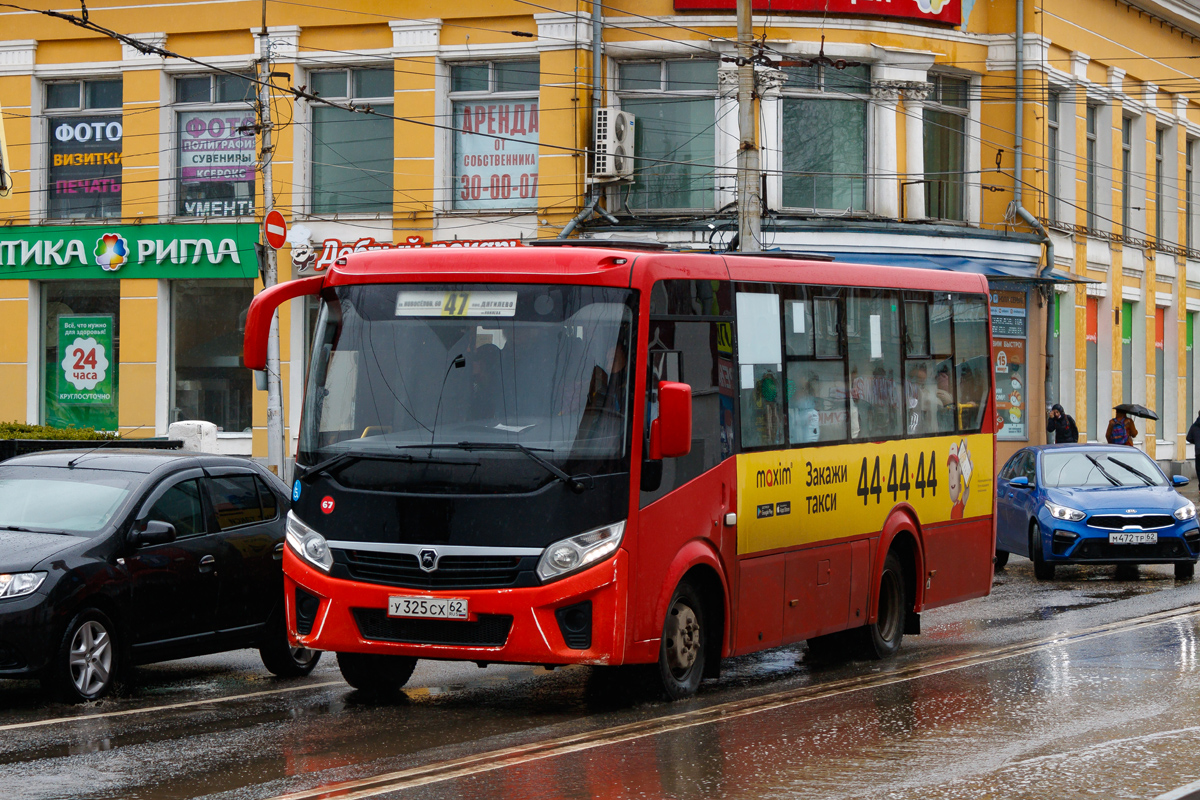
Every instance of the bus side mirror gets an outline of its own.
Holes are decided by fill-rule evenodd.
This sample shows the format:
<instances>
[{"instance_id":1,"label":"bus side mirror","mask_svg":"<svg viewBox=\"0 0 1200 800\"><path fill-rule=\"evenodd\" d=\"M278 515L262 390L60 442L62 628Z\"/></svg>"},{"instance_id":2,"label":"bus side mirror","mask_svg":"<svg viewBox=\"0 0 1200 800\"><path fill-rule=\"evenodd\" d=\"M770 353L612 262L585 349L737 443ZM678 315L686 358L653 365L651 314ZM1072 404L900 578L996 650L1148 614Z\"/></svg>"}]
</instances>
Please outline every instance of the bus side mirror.
<instances>
[{"instance_id":1,"label":"bus side mirror","mask_svg":"<svg viewBox=\"0 0 1200 800\"><path fill-rule=\"evenodd\" d=\"M659 416L651 423L649 459L656 460L684 456L690 452L692 435L692 413L691 390L689 384L661 381L659 385Z\"/></svg>"},{"instance_id":2,"label":"bus side mirror","mask_svg":"<svg viewBox=\"0 0 1200 800\"><path fill-rule=\"evenodd\" d=\"M265 290L254 297L248 310L244 336L243 362L245 366L253 370L265 370L267 359L268 337L271 322L276 310L282 303L300 296L319 294L324 282L324 275L287 281Z\"/></svg>"}]
</instances>

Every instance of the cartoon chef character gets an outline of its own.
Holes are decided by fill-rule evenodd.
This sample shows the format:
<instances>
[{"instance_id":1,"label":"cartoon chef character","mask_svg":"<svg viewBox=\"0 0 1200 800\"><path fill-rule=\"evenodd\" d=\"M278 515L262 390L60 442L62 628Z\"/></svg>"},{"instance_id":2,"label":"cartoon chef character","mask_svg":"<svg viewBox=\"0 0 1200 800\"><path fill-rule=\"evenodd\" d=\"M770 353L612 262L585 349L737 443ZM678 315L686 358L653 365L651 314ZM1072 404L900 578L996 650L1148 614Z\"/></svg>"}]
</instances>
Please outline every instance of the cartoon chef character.
<instances>
[{"instance_id":1,"label":"cartoon chef character","mask_svg":"<svg viewBox=\"0 0 1200 800\"><path fill-rule=\"evenodd\" d=\"M949 494L952 503L950 519L963 519L966 504L969 497L970 457L966 442L962 440L956 445L950 445L947 461L947 467Z\"/></svg>"}]
</instances>

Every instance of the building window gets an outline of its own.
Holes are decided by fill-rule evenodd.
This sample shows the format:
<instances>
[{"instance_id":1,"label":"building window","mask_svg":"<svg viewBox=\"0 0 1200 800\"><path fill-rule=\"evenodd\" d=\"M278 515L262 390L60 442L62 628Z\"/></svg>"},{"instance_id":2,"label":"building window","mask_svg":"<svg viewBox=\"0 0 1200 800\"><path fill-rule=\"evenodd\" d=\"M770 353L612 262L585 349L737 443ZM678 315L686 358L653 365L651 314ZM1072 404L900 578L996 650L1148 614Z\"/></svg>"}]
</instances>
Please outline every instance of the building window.
<instances>
[{"instance_id":1,"label":"building window","mask_svg":"<svg viewBox=\"0 0 1200 800\"><path fill-rule=\"evenodd\" d=\"M49 126L49 216L55 219L120 217L121 211L123 126L121 114L123 83L118 79L59 82L46 84L46 108Z\"/></svg>"},{"instance_id":2,"label":"building window","mask_svg":"<svg viewBox=\"0 0 1200 800\"><path fill-rule=\"evenodd\" d=\"M1088 105L1086 115L1086 150L1085 157L1086 179L1086 228L1093 231L1096 227L1096 160L1098 148L1097 143L1097 107L1093 105Z\"/></svg>"},{"instance_id":3,"label":"building window","mask_svg":"<svg viewBox=\"0 0 1200 800\"><path fill-rule=\"evenodd\" d=\"M792 208L840 211L866 211L867 131L870 67L848 67L843 70L818 65L806 68L787 68L788 78L782 103L782 176L783 206ZM813 131L828 131L829 135L813 135Z\"/></svg>"},{"instance_id":4,"label":"building window","mask_svg":"<svg viewBox=\"0 0 1200 800\"><path fill-rule=\"evenodd\" d=\"M1154 189L1155 215L1155 241L1161 244L1165 241L1164 228L1166 216L1164 212L1164 168L1165 164L1164 153L1166 137L1166 130L1158 127L1156 131Z\"/></svg>"},{"instance_id":5,"label":"building window","mask_svg":"<svg viewBox=\"0 0 1200 800\"><path fill-rule=\"evenodd\" d=\"M923 112L926 195L926 216L934 219L965 220L965 197L964 188L966 125L968 112L969 81L941 75L931 75L932 91Z\"/></svg>"},{"instance_id":6,"label":"building window","mask_svg":"<svg viewBox=\"0 0 1200 800\"><path fill-rule=\"evenodd\" d=\"M715 158L715 124L717 65L715 61L680 60L627 63L620 65L618 87L621 108L635 115L635 154L638 158L634 181L623 200L631 210L712 210L715 200L713 166Z\"/></svg>"},{"instance_id":7,"label":"building window","mask_svg":"<svg viewBox=\"0 0 1200 800\"><path fill-rule=\"evenodd\" d=\"M1059 121L1061 94L1057 92L1050 92L1048 96L1047 109L1047 218L1052 223L1058 223L1058 209L1059 187L1058 180L1059 164L1060 132Z\"/></svg>"},{"instance_id":8,"label":"building window","mask_svg":"<svg viewBox=\"0 0 1200 800\"><path fill-rule=\"evenodd\" d=\"M451 94L454 124L454 151L453 208L463 210L532 208L537 206L538 191L539 103L540 63L537 59L518 61L479 62L451 66Z\"/></svg>"},{"instance_id":9,"label":"building window","mask_svg":"<svg viewBox=\"0 0 1200 800\"><path fill-rule=\"evenodd\" d=\"M1132 119L1128 117L1122 117L1121 147L1122 153L1121 160L1122 210L1122 232L1125 236L1129 234L1131 207L1131 175L1132 153Z\"/></svg>"},{"instance_id":10,"label":"building window","mask_svg":"<svg viewBox=\"0 0 1200 800\"><path fill-rule=\"evenodd\" d=\"M1168 405L1165 400L1165 317L1166 309L1162 307L1155 307L1155 338L1154 342L1155 366L1155 394L1154 403L1160 414L1161 421L1157 426L1158 439L1164 439L1163 432L1171 429L1166 424Z\"/></svg>"},{"instance_id":11,"label":"building window","mask_svg":"<svg viewBox=\"0 0 1200 800\"><path fill-rule=\"evenodd\" d=\"M90 427L100 430L114 431L118 429L118 387L120 300L119 280L78 280L74 281L50 281L42 284L43 353L43 422L54 427Z\"/></svg>"},{"instance_id":12,"label":"building window","mask_svg":"<svg viewBox=\"0 0 1200 800\"><path fill-rule=\"evenodd\" d=\"M175 98L177 106L178 154L178 194L177 215L189 217L220 217L253 215L257 164L254 102L258 85L248 76L220 74L180 77L175 79Z\"/></svg>"},{"instance_id":13,"label":"building window","mask_svg":"<svg viewBox=\"0 0 1200 800\"><path fill-rule=\"evenodd\" d=\"M173 368L171 421L188 420L204 420L214 423L222 432L247 432L251 431L252 376L242 363L242 339L247 311L253 295L253 283L248 280L180 280L172 283L172 312Z\"/></svg>"},{"instance_id":14,"label":"building window","mask_svg":"<svg viewBox=\"0 0 1200 800\"><path fill-rule=\"evenodd\" d=\"M311 90L323 98L360 107L369 106L378 114L368 114L316 104L312 106L312 213L367 213L390 212L393 204L393 112L393 70L389 67L315 72L310 75Z\"/></svg>"}]
</instances>

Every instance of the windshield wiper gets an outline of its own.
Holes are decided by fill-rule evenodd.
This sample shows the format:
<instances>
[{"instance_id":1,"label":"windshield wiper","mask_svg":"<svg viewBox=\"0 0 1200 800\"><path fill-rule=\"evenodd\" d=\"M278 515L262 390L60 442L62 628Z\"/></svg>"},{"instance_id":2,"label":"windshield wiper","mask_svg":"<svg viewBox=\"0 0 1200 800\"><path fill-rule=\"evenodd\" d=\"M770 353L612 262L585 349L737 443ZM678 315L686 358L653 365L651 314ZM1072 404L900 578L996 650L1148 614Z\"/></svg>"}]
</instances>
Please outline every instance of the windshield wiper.
<instances>
[{"instance_id":1,"label":"windshield wiper","mask_svg":"<svg viewBox=\"0 0 1200 800\"><path fill-rule=\"evenodd\" d=\"M578 494L591 487L591 476L584 474L572 476L538 455L533 449L518 443L495 443L462 441L457 443L451 443L416 445L399 445L399 449L457 449L467 451L510 451L522 453L568 486L574 493ZM588 484L583 483L582 478L588 479Z\"/></svg>"},{"instance_id":2,"label":"windshield wiper","mask_svg":"<svg viewBox=\"0 0 1200 800\"><path fill-rule=\"evenodd\" d=\"M1114 457L1109 456L1109 460L1125 469L1138 477L1145 482L1146 485L1155 485L1154 481L1148 476L1134 467Z\"/></svg>"},{"instance_id":3,"label":"windshield wiper","mask_svg":"<svg viewBox=\"0 0 1200 800\"><path fill-rule=\"evenodd\" d=\"M65 535L73 535L62 530L35 528L13 525L0 525L0 530L19 532L40 533L44 534Z\"/></svg>"},{"instance_id":4,"label":"windshield wiper","mask_svg":"<svg viewBox=\"0 0 1200 800\"><path fill-rule=\"evenodd\" d=\"M1099 471L1113 486L1120 486L1123 485L1110 474L1103 467L1098 460L1089 454L1085 454L1085 456Z\"/></svg>"},{"instance_id":5,"label":"windshield wiper","mask_svg":"<svg viewBox=\"0 0 1200 800\"><path fill-rule=\"evenodd\" d=\"M332 476L330 470L336 466L345 462L352 462L371 459L386 461L412 463L432 463L471 466L479 466L479 462L461 461L445 461L436 459L424 458L410 454L397 454L377 452L356 452L344 451L304 469L304 473L299 476L299 480L306 482L313 476L322 473Z\"/></svg>"}]
</instances>

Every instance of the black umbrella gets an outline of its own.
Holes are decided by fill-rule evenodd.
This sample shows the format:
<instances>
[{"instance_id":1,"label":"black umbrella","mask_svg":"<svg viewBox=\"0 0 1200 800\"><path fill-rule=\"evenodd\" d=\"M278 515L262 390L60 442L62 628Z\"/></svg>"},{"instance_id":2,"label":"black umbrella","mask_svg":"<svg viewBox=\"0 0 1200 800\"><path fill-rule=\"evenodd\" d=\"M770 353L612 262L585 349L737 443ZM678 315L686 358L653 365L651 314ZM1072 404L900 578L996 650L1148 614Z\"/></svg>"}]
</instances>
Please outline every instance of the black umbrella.
<instances>
[{"instance_id":1,"label":"black umbrella","mask_svg":"<svg viewBox=\"0 0 1200 800\"><path fill-rule=\"evenodd\" d=\"M1153 411L1140 404L1124 403L1119 405L1115 406L1115 410L1134 416L1154 420L1159 420L1158 415Z\"/></svg>"}]
</instances>

